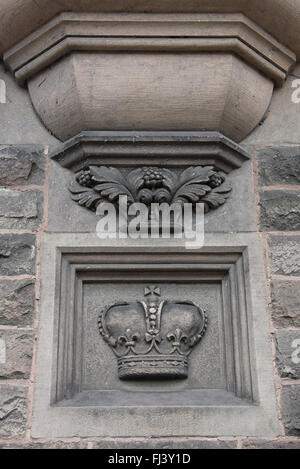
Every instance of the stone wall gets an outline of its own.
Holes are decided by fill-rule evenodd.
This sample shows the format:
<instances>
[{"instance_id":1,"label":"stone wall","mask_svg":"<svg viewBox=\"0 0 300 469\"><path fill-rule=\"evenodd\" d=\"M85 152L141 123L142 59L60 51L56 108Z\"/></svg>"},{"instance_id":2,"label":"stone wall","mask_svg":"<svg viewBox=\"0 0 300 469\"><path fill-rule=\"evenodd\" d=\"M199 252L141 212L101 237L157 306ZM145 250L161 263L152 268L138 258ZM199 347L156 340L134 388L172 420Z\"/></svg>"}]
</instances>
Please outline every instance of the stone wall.
<instances>
[{"instance_id":1,"label":"stone wall","mask_svg":"<svg viewBox=\"0 0 300 469\"><path fill-rule=\"evenodd\" d=\"M1 105L0 126L0 448L163 448L276 448L293 449L300 448L300 298L300 105L291 102L292 81L300 75L299 66L281 90L276 90L267 120L243 143L252 156L256 203L257 231L260 232L265 254L265 265L268 281L266 286L269 303L270 333L272 337L274 366L280 436L271 440L234 437L220 438L190 438L156 439L154 434L152 439L79 439L42 441L31 438L31 424L35 370L36 341L39 321L40 271L39 250L43 233L47 226L49 163L48 151L56 141L43 127L32 109L25 91L14 84L11 77L0 68L0 77L7 84L7 102Z\"/></svg>"}]
</instances>

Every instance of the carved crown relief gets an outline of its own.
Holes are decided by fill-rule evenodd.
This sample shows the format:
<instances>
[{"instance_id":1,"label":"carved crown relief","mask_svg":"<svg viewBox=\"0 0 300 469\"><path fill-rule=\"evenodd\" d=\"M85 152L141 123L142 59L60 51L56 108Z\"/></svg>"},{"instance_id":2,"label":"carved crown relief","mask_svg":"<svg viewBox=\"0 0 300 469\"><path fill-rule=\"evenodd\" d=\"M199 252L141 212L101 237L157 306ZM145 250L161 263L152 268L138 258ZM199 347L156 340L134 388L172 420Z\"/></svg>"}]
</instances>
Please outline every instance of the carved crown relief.
<instances>
[{"instance_id":1,"label":"carved crown relief","mask_svg":"<svg viewBox=\"0 0 300 469\"><path fill-rule=\"evenodd\" d=\"M207 317L205 312L191 301L181 301L161 300L161 289L157 286L147 286L144 291L145 300L129 303L118 303L104 309L100 314L98 322L100 334L111 348L118 359L118 368L119 378L124 380L135 379L171 378L182 379L188 377L188 358L195 346L200 342L207 328Z\"/></svg>"},{"instance_id":2,"label":"carved crown relief","mask_svg":"<svg viewBox=\"0 0 300 469\"><path fill-rule=\"evenodd\" d=\"M230 194L231 187L226 180L225 173L216 170L211 166L200 166L188 167L179 174L166 168L154 167L143 167L131 171L125 176L118 168L102 166L90 166L75 175L69 189L72 195L72 199L80 205L92 210L96 210L98 205L104 201L109 201L117 204L120 196L126 196L129 205L136 202L143 203L148 206L152 203L166 203L170 204L177 203L204 203L205 212L217 208L225 203Z\"/></svg>"}]
</instances>

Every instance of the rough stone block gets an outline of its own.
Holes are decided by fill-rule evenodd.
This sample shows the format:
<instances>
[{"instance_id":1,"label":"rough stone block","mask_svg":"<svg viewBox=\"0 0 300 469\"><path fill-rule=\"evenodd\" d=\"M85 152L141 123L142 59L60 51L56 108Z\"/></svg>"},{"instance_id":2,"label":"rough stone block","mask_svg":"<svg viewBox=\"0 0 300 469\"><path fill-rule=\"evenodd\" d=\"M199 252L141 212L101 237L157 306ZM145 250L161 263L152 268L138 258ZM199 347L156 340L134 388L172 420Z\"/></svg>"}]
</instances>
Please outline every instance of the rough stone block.
<instances>
[{"instance_id":1,"label":"rough stone block","mask_svg":"<svg viewBox=\"0 0 300 469\"><path fill-rule=\"evenodd\" d=\"M300 379L300 330L295 330L278 330L275 335L276 341L276 361L279 372L281 377L286 378Z\"/></svg>"},{"instance_id":2,"label":"rough stone block","mask_svg":"<svg viewBox=\"0 0 300 469\"><path fill-rule=\"evenodd\" d=\"M93 449L133 449L137 450L144 449L153 449L157 450L166 449L236 449L238 443L234 440L227 440L211 439L203 440L196 438L176 438L172 439L162 438L155 438L151 439L147 438L143 439L120 439L104 439L100 441L93 442Z\"/></svg>"},{"instance_id":3,"label":"rough stone block","mask_svg":"<svg viewBox=\"0 0 300 469\"><path fill-rule=\"evenodd\" d=\"M259 184L262 186L266 186L280 184L286 184L291 185L293 184L300 185L300 146L296 147L277 147L264 149L258 152L258 162Z\"/></svg>"},{"instance_id":4,"label":"rough stone block","mask_svg":"<svg viewBox=\"0 0 300 469\"><path fill-rule=\"evenodd\" d=\"M0 145L0 185L8 186L15 185L19 185L34 184L41 185L44 183L45 161L45 155L42 147L27 146Z\"/></svg>"},{"instance_id":5,"label":"rough stone block","mask_svg":"<svg viewBox=\"0 0 300 469\"><path fill-rule=\"evenodd\" d=\"M282 417L285 427L287 435L295 435L300 436L300 387L299 383L294 385L284 385L282 389L281 402L282 413Z\"/></svg>"},{"instance_id":6,"label":"rough stone block","mask_svg":"<svg viewBox=\"0 0 300 469\"><path fill-rule=\"evenodd\" d=\"M27 191L22 191L0 188L0 229L19 229L36 230L42 221L42 215L43 211L42 207L43 199L43 193L40 191L35 191L31 190Z\"/></svg>"},{"instance_id":7,"label":"rough stone block","mask_svg":"<svg viewBox=\"0 0 300 469\"><path fill-rule=\"evenodd\" d=\"M30 375L32 359L33 339L33 333L30 331L22 330L9 330L5 329L0 331L0 378L9 379L28 379Z\"/></svg>"},{"instance_id":8,"label":"rough stone block","mask_svg":"<svg viewBox=\"0 0 300 469\"><path fill-rule=\"evenodd\" d=\"M36 253L35 244L35 236L30 234L2 234L0 237L0 276L11 275L34 274L35 270L35 257Z\"/></svg>"},{"instance_id":9,"label":"rough stone block","mask_svg":"<svg viewBox=\"0 0 300 469\"><path fill-rule=\"evenodd\" d=\"M270 191L260 191L260 229L263 231L295 231L300 230L300 191L293 191L274 190Z\"/></svg>"},{"instance_id":10,"label":"rough stone block","mask_svg":"<svg viewBox=\"0 0 300 469\"><path fill-rule=\"evenodd\" d=\"M23 387L10 386L6 385L0 385L0 437L4 438L16 436L21 436L24 434L26 427L26 404L27 388Z\"/></svg>"},{"instance_id":11,"label":"rough stone block","mask_svg":"<svg viewBox=\"0 0 300 469\"><path fill-rule=\"evenodd\" d=\"M280 275L285 275L300 276L300 235L282 236L278 235L273 235L268 237L268 242L270 250L271 266L272 273Z\"/></svg>"},{"instance_id":12,"label":"rough stone block","mask_svg":"<svg viewBox=\"0 0 300 469\"><path fill-rule=\"evenodd\" d=\"M300 288L300 282L296 281L290 281L274 280L271 285L272 291L272 318L276 327L300 327L300 298L299 294Z\"/></svg>"},{"instance_id":13,"label":"rough stone block","mask_svg":"<svg viewBox=\"0 0 300 469\"><path fill-rule=\"evenodd\" d=\"M242 444L242 449L264 449L268 450L275 449L300 449L300 439L291 440L289 439L281 439L276 439L270 440L250 439L244 440Z\"/></svg>"},{"instance_id":14,"label":"rough stone block","mask_svg":"<svg viewBox=\"0 0 300 469\"><path fill-rule=\"evenodd\" d=\"M35 305L35 297L34 280L29 279L23 280L0 280L0 325L6 325L24 327L32 324Z\"/></svg>"},{"instance_id":15,"label":"rough stone block","mask_svg":"<svg viewBox=\"0 0 300 469\"><path fill-rule=\"evenodd\" d=\"M15 449L26 450L30 450L53 449L87 449L87 442L62 441L58 440L59 441L32 441L28 442L19 442L15 443L5 442L0 442L0 449L7 449L11 450Z\"/></svg>"}]
</instances>

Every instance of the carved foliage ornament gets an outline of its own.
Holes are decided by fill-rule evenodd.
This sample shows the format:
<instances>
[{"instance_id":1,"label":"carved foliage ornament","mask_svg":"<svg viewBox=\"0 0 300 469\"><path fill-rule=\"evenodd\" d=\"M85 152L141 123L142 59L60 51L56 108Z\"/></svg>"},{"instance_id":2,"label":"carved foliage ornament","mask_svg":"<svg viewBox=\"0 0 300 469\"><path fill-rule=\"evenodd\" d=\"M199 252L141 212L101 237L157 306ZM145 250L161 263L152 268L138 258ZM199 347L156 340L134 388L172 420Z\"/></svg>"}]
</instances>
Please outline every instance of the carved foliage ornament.
<instances>
[{"instance_id":1,"label":"carved foliage ornament","mask_svg":"<svg viewBox=\"0 0 300 469\"><path fill-rule=\"evenodd\" d=\"M213 166L197 166L189 167L180 173L168 169L156 167L147 167L135 169L125 175L115 167L97 166L90 166L76 174L69 188L72 195L72 199L82 206L95 211L100 203L108 201L117 204L120 196L127 196L128 204L137 202L146 204L148 206L152 203L166 203L170 204L177 203L204 203L205 213L224 204L229 196L231 188L223 172L215 170Z\"/></svg>"},{"instance_id":2,"label":"carved foliage ornament","mask_svg":"<svg viewBox=\"0 0 300 469\"><path fill-rule=\"evenodd\" d=\"M133 303L123 303L115 304L104 309L100 314L98 321L100 334L112 349L118 360L119 379L173 378L182 379L188 377L188 358L193 349L203 337L207 327L207 318L206 313L191 301L172 301L160 299L160 288L156 286L145 287L144 293L146 300Z\"/></svg>"}]
</instances>

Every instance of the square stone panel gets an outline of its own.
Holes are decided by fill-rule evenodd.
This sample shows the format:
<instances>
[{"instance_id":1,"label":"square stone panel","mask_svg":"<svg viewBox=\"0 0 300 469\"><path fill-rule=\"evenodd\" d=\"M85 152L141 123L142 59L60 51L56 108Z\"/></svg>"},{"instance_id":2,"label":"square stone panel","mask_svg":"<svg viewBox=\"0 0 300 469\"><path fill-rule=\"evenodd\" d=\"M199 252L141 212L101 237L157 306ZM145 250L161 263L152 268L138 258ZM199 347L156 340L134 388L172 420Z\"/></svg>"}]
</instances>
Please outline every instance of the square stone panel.
<instances>
[{"instance_id":1,"label":"square stone panel","mask_svg":"<svg viewBox=\"0 0 300 469\"><path fill-rule=\"evenodd\" d=\"M267 319L264 286L264 268L259 237L255 235L207 235L205 247L196 251L188 251L179 245L154 247L101 247L97 238L90 235L61 235L47 234L44 240L42 252L42 302L33 424L33 436L42 438L88 436L110 437L147 436L273 436L278 433ZM163 297L173 299L185 297L206 308L209 319L207 333L191 354L188 379L179 381L120 381L117 374L117 361L108 345L103 342L97 330L97 315L102 306L121 299L127 301L142 299L143 286L155 283L161 287Z\"/></svg>"},{"instance_id":2,"label":"square stone panel","mask_svg":"<svg viewBox=\"0 0 300 469\"><path fill-rule=\"evenodd\" d=\"M160 380L156 382L130 381L121 381L118 377L117 361L112 351L99 334L97 323L100 310L102 306L126 301L133 302L143 298L143 293L147 283L102 283L97 282L85 284L83 292L83 364L82 389L87 391L102 390L111 390L138 391L142 390L150 392L156 390L162 390L166 392L173 392L191 389L226 389L226 382L224 357L222 340L223 336L222 325L221 287L220 283L210 284L189 283L185 284L167 283L161 283L161 299L167 298L177 302L187 298L205 310L209 318L209 326L200 344L194 348L189 361L189 375L187 380Z\"/></svg>"}]
</instances>

